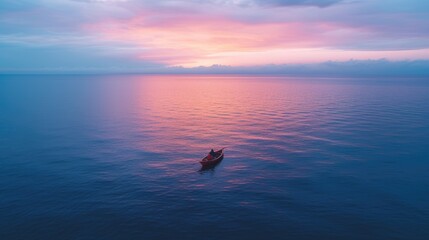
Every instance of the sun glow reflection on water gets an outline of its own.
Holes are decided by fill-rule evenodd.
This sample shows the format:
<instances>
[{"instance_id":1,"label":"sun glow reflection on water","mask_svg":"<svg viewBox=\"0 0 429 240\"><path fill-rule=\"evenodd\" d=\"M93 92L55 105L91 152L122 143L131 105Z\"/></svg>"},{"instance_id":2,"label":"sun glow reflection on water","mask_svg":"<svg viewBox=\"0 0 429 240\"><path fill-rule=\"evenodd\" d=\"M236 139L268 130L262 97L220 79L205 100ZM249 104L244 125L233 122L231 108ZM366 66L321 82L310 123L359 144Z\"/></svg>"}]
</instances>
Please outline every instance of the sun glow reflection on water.
<instances>
[{"instance_id":1,"label":"sun glow reflection on water","mask_svg":"<svg viewBox=\"0 0 429 240\"><path fill-rule=\"evenodd\" d=\"M266 76L130 76L51 76L13 77L0 81L0 139L3 156L0 174L2 197L0 201L0 229L8 239L55 237L61 239L166 239L176 237L191 239L201 235L206 239L257 239L290 237L303 239L326 238L362 239L371 236L382 238L422 239L429 234L426 228L428 216L427 171L429 87L426 83L387 82L356 79L306 79ZM225 158L217 167L208 171L200 171L199 161L210 149L227 147ZM84 226L91 226L90 230L78 230Z\"/></svg>"}]
</instances>

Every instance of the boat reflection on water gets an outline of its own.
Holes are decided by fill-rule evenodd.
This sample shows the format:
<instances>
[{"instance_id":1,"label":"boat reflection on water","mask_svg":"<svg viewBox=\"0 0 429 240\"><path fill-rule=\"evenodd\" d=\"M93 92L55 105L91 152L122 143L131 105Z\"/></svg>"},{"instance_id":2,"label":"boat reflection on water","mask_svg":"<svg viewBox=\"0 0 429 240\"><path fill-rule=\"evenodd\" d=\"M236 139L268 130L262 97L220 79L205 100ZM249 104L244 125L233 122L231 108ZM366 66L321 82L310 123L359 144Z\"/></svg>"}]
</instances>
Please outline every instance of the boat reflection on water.
<instances>
[{"instance_id":1,"label":"boat reflection on water","mask_svg":"<svg viewBox=\"0 0 429 240\"><path fill-rule=\"evenodd\" d=\"M206 166L201 166L201 168L197 171L200 173L210 172L214 173L217 166L220 165L223 160L223 159L221 160L217 163L212 165Z\"/></svg>"}]
</instances>

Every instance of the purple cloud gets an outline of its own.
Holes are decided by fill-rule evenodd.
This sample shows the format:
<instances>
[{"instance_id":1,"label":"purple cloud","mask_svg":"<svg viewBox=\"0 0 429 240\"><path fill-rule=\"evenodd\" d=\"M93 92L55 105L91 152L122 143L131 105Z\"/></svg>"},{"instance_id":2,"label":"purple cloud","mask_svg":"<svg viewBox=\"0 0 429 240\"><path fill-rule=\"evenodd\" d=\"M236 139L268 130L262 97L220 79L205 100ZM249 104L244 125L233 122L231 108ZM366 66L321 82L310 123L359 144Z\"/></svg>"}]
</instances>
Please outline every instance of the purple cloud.
<instances>
[{"instance_id":1,"label":"purple cloud","mask_svg":"<svg viewBox=\"0 0 429 240\"><path fill-rule=\"evenodd\" d=\"M344 1L342 0L254 0L254 2L261 5L280 6L307 6L326 7L331 6L339 3Z\"/></svg>"}]
</instances>

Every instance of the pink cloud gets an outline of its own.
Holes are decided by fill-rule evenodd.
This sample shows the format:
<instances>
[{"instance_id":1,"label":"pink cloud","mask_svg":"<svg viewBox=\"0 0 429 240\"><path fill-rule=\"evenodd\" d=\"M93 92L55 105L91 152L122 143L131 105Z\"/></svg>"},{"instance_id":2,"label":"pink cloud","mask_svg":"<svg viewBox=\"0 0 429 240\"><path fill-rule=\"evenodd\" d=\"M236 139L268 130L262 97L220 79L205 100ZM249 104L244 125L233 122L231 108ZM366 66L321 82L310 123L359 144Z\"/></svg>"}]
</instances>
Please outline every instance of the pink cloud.
<instances>
[{"instance_id":1,"label":"pink cloud","mask_svg":"<svg viewBox=\"0 0 429 240\"><path fill-rule=\"evenodd\" d=\"M342 38L333 38L328 35L338 30L339 26L324 22L311 24L298 22L250 23L217 16L187 15L172 16L156 15L150 12L142 12L138 16L124 20L112 19L84 26L86 30L95 32L103 38L137 45L146 50L135 54L138 58L154 60L169 64L196 65L201 63L210 64L210 59L217 59L222 55L270 51L276 49L291 49L320 47L333 44Z\"/></svg>"},{"instance_id":2,"label":"pink cloud","mask_svg":"<svg viewBox=\"0 0 429 240\"><path fill-rule=\"evenodd\" d=\"M215 9L211 12L199 9L168 7L153 9L140 7L128 18L113 18L85 24L84 29L88 32L92 32L102 39L136 46L136 51L132 54L135 59L147 60L169 65L193 66L218 64L249 65L280 63L379 58L390 58L394 59L419 58L419 53L424 51L414 51L408 47L401 49L401 45L409 46L418 44L418 40L405 38L398 41L390 39L385 45L384 40L388 40L379 29L369 24L357 25L346 22L316 19L310 20L311 11L301 18L297 18L296 14L306 14L302 10L282 12L278 9L272 11L271 22L268 9L263 9L264 20L257 20L250 18L254 13L255 9L243 9L250 15L230 15L230 11ZM296 20L281 20L281 14L293 13Z\"/></svg>"}]
</instances>

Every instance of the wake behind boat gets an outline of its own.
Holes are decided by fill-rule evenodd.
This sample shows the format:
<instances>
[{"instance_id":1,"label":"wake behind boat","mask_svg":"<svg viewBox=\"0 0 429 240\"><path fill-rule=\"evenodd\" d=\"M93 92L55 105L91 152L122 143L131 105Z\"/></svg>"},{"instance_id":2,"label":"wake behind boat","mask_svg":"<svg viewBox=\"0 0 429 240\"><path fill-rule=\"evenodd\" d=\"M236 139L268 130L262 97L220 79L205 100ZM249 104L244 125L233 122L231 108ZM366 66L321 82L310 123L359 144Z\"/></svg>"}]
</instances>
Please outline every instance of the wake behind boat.
<instances>
[{"instance_id":1,"label":"wake behind boat","mask_svg":"<svg viewBox=\"0 0 429 240\"><path fill-rule=\"evenodd\" d=\"M220 162L223 159L224 155L224 151L222 151L226 148L223 148L217 151L213 151L213 148L212 150L209 154L200 161L202 167L208 167L213 166Z\"/></svg>"}]
</instances>

